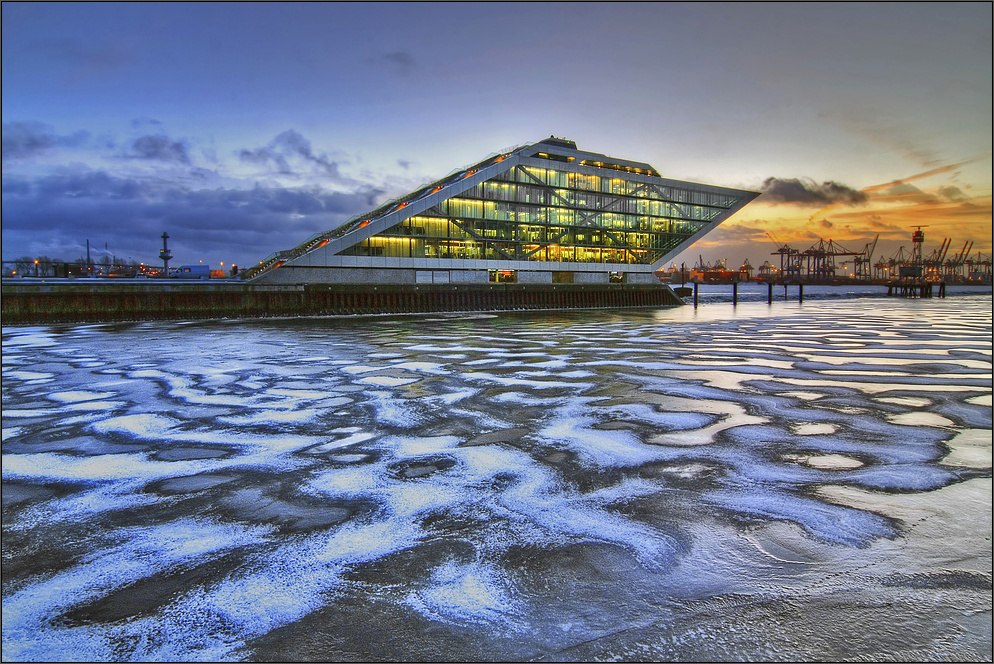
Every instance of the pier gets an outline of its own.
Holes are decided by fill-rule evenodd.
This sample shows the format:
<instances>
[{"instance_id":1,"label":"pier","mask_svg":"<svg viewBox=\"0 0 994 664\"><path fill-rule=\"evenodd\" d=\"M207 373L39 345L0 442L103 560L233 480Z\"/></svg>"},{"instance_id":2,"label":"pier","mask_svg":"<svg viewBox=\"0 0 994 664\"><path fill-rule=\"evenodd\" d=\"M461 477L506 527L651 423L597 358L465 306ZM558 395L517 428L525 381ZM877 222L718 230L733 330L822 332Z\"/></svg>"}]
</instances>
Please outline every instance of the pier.
<instances>
[{"instance_id":1,"label":"pier","mask_svg":"<svg viewBox=\"0 0 994 664\"><path fill-rule=\"evenodd\" d=\"M934 295L940 298L945 298L946 288L946 282L941 282L937 284L933 282L905 282L898 281L887 284L888 292L888 296L899 296L911 298L932 298Z\"/></svg>"},{"instance_id":2,"label":"pier","mask_svg":"<svg viewBox=\"0 0 994 664\"><path fill-rule=\"evenodd\" d=\"M822 283L803 281L787 284L767 281L753 280L734 283L712 284L690 282L673 285L673 291L689 305L695 307L719 303L731 304L754 303L762 302L771 306L775 303L792 302L803 304L811 300L837 299L850 296L901 299L941 299L947 296L973 292L990 292L991 284L978 282L970 283L899 283L849 282Z\"/></svg>"}]
</instances>

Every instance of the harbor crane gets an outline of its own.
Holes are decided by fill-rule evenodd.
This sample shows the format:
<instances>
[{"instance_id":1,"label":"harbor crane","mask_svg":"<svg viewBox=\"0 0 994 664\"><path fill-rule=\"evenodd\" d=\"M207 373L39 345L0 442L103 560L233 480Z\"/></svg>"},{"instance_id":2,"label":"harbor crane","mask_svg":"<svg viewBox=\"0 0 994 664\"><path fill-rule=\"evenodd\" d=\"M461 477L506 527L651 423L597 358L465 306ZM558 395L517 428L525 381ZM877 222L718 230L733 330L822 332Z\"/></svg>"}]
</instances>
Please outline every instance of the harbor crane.
<instances>
[{"instance_id":1,"label":"harbor crane","mask_svg":"<svg viewBox=\"0 0 994 664\"><path fill-rule=\"evenodd\" d=\"M943 270L943 264L952 242L951 238L944 238L942 244L927 257L923 257L924 274L929 277L941 277Z\"/></svg>"},{"instance_id":2,"label":"harbor crane","mask_svg":"<svg viewBox=\"0 0 994 664\"><path fill-rule=\"evenodd\" d=\"M959 279L963 277L962 272L962 268L967 261L967 258L972 250L973 244L973 240L965 242L961 251L945 262L944 267L944 274L951 279Z\"/></svg>"},{"instance_id":3,"label":"harbor crane","mask_svg":"<svg viewBox=\"0 0 994 664\"><path fill-rule=\"evenodd\" d=\"M867 243L862 251L857 254L853 260L854 268L854 278L861 280L870 281L872 278L872 257L879 239L879 233L872 241Z\"/></svg>"},{"instance_id":4,"label":"harbor crane","mask_svg":"<svg viewBox=\"0 0 994 664\"><path fill-rule=\"evenodd\" d=\"M780 279L785 283L791 281L799 281L801 273L801 264L800 251L792 248L786 243L782 243L770 232L766 232L767 237L777 246L777 250L770 255L780 255Z\"/></svg>"},{"instance_id":5,"label":"harbor crane","mask_svg":"<svg viewBox=\"0 0 994 664\"><path fill-rule=\"evenodd\" d=\"M836 279L836 258L844 256L862 256L864 252L854 252L831 240L827 241L820 239L818 244L800 254L806 259L807 276L817 281L829 281Z\"/></svg>"},{"instance_id":6,"label":"harbor crane","mask_svg":"<svg viewBox=\"0 0 994 664\"><path fill-rule=\"evenodd\" d=\"M980 251L975 258L971 257L965 258L965 263L968 267L968 278L972 281L979 281L982 283L991 283L992 279L992 259L990 255L984 256Z\"/></svg>"}]
</instances>

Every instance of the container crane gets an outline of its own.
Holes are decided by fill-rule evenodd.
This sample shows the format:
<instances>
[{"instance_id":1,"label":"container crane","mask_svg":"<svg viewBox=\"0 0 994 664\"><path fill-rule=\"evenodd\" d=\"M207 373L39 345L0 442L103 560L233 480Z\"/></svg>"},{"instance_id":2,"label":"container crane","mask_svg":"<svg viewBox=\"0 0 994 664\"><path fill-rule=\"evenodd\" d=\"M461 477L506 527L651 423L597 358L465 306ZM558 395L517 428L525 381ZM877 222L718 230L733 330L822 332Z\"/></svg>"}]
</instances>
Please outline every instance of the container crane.
<instances>
[{"instance_id":1,"label":"container crane","mask_svg":"<svg viewBox=\"0 0 994 664\"><path fill-rule=\"evenodd\" d=\"M869 281L872 277L872 257L879 238L879 233L872 241L867 243L862 251L857 254L853 260L854 266L854 277L859 280L864 280Z\"/></svg>"},{"instance_id":2,"label":"container crane","mask_svg":"<svg viewBox=\"0 0 994 664\"><path fill-rule=\"evenodd\" d=\"M951 239L945 237L940 247L933 251L930 256L923 258L924 275L928 278L941 278L943 265L947 253L951 245Z\"/></svg>"},{"instance_id":3,"label":"container crane","mask_svg":"<svg viewBox=\"0 0 994 664\"><path fill-rule=\"evenodd\" d=\"M780 255L780 280L785 283L789 281L796 281L800 279L801 265L800 253L799 250L793 249L786 243L781 243L772 233L766 232L767 237L777 246L777 250L770 255Z\"/></svg>"},{"instance_id":4,"label":"container crane","mask_svg":"<svg viewBox=\"0 0 994 664\"><path fill-rule=\"evenodd\" d=\"M961 269L966 262L969 255L972 250L973 240L965 242L961 251L945 262L945 275L952 280L959 280L963 278Z\"/></svg>"}]
</instances>

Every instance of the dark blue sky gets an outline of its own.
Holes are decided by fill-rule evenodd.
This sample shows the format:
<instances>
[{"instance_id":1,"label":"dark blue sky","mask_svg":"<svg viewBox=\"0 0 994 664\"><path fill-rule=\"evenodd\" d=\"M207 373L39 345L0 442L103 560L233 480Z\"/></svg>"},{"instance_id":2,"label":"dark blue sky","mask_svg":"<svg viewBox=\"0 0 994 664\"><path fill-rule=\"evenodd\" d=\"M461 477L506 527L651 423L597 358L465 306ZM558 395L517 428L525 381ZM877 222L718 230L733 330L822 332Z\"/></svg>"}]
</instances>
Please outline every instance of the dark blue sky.
<instances>
[{"instance_id":1,"label":"dark blue sky","mask_svg":"<svg viewBox=\"0 0 994 664\"><path fill-rule=\"evenodd\" d=\"M492 152L552 135L571 137L584 149L651 163L666 177L760 190L771 177L803 188L797 197L762 197L692 253L760 263L771 247L755 245L769 229L807 241L817 231L859 237L880 231L897 243L906 226L938 210L950 218L949 234L976 234L990 252L991 140L991 4L982 3L823 4L777 3L326 4L322 3L3 3L3 258L43 254L72 258L84 251L86 241L126 258L155 261L163 230L170 234L176 262L251 263ZM811 198L829 182L877 193L860 203Z\"/></svg>"}]
</instances>

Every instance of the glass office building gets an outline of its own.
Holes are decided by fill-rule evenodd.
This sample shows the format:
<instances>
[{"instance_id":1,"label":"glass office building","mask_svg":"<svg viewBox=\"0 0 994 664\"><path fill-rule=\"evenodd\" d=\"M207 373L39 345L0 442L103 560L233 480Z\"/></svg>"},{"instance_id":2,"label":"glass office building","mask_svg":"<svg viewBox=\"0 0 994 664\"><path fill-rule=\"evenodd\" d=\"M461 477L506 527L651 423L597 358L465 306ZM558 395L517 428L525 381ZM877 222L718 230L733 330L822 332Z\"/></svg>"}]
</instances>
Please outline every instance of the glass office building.
<instances>
[{"instance_id":1,"label":"glass office building","mask_svg":"<svg viewBox=\"0 0 994 664\"><path fill-rule=\"evenodd\" d=\"M347 222L339 228L314 236L296 248L272 255L245 276L265 281L288 283L476 283L499 281L531 283L606 283L611 281L659 283L652 273L756 197L758 193L664 179L650 165L579 150L573 141L553 138L494 155Z\"/></svg>"}]
</instances>

